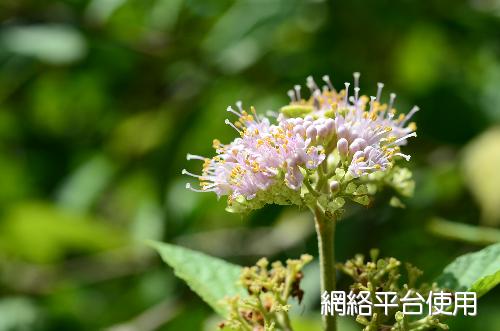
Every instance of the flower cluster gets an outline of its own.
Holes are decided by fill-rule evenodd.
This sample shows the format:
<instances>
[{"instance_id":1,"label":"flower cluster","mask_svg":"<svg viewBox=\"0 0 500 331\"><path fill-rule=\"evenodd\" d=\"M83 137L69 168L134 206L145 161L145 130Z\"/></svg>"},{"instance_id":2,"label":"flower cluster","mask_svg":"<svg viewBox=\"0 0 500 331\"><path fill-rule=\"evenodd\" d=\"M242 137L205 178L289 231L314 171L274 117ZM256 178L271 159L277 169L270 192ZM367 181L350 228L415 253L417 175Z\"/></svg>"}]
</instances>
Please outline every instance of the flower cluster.
<instances>
[{"instance_id":1,"label":"flower cluster","mask_svg":"<svg viewBox=\"0 0 500 331\"><path fill-rule=\"evenodd\" d=\"M266 258L260 259L255 266L243 268L240 278L240 283L245 288L248 295L243 297L237 296L224 299L229 309L229 318L218 326L222 329L227 326L235 330L270 331L291 330L290 320L288 314L290 306L289 301L294 298L301 303L304 292L300 287L300 283L303 277L302 268L312 260L312 256L305 254L298 259L288 259L285 265L279 261L270 264Z\"/></svg>"},{"instance_id":2,"label":"flower cluster","mask_svg":"<svg viewBox=\"0 0 500 331\"><path fill-rule=\"evenodd\" d=\"M410 156L402 153L400 148L407 143L408 138L416 136L414 123L407 123L419 107L414 107L407 115L401 114L397 117L394 106L395 94L391 94L387 104L381 102L383 84L379 82L377 95L369 98L359 94L359 73L354 73L354 95L349 95L350 83L345 83L345 88L339 91L334 88L328 76L322 77L325 85L320 89L312 77L308 77L307 85L310 90L310 98L301 98L301 87L297 85L287 93L291 100L290 104L282 108L273 125L268 118L258 115L252 106L249 112L243 109L241 102L237 102L237 109L228 106L228 111L238 117L235 122L225 121L241 135L227 145L215 139L213 145L216 151L216 156L209 158L189 154L187 159L197 159L204 162L201 175L195 175L183 169L183 173L198 178L200 182L200 189L186 186L194 191L214 192L219 196L228 196L228 206L237 211L259 208L266 203L291 204L307 204L307 194L318 195L335 193L351 181L378 172L389 172L397 159L409 160Z\"/></svg>"},{"instance_id":3,"label":"flower cluster","mask_svg":"<svg viewBox=\"0 0 500 331\"><path fill-rule=\"evenodd\" d=\"M452 292L439 288L436 283L429 284L418 281L424 272L406 262L403 269L401 262L394 258L378 258L379 251L373 248L370 252L370 258L367 262L364 256L359 254L342 264L337 264L336 268L351 278L355 281L350 287L351 293L368 293L368 302L380 303L382 301L377 298L377 293L392 293L397 300L391 301L390 305L375 304L368 315L358 311L356 321L363 326L363 331L384 330L405 331L440 330L448 330L448 326L442 322L447 312L438 312L436 304L442 307L439 295L445 294L451 296ZM419 306L420 299L416 301L415 297L425 298L432 298L433 293L439 296L436 301L428 304L434 306L428 316L422 317L417 315L424 315L423 311L415 313L414 308ZM405 315L405 307L409 308ZM407 306L404 302L411 302Z\"/></svg>"},{"instance_id":4,"label":"flower cluster","mask_svg":"<svg viewBox=\"0 0 500 331\"><path fill-rule=\"evenodd\" d=\"M238 102L238 112L229 106L228 111L237 115L239 120L234 123L227 121L241 136L225 146L215 139L213 145L218 155L210 160L188 154L188 159L201 159L205 161L202 175L198 176L203 191L213 191L219 196L228 195L233 199L242 196L249 200L254 198L259 191L265 190L272 185L281 172L284 176L284 180L287 186L295 190L301 187L303 176L299 167L314 169L324 160L325 156L322 146L311 146L312 139L308 137L305 130L298 131L298 125L293 125L294 121L282 121L277 125L271 125L267 118L260 118L252 107L252 116L244 110ZM190 174L185 169L184 174Z\"/></svg>"}]
</instances>

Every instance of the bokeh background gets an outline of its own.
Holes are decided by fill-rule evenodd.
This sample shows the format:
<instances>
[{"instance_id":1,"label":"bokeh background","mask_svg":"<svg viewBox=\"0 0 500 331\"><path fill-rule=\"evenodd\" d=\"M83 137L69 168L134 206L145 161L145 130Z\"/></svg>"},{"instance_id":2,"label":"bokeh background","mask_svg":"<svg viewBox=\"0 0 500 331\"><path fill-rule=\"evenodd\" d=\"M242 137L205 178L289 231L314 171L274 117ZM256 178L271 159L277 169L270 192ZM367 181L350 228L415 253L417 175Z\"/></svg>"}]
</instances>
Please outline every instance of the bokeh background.
<instances>
[{"instance_id":1,"label":"bokeh background","mask_svg":"<svg viewBox=\"0 0 500 331\"><path fill-rule=\"evenodd\" d=\"M378 246L384 255L411 262L423 269L428 282L457 256L500 240L500 0L385 1L212 0L4 0L0 1L0 308L0 330L106 330L117 331L180 330L213 330L217 321L208 307L164 266L154 251L144 244L145 239L161 240L200 250L242 265L253 264L260 255L277 260L317 252L311 216L290 208L270 207L245 216L225 213L225 202L212 195L192 193L183 186L191 179L180 175L183 168L198 172L200 164L186 161L186 152L210 156L212 138L229 141L235 133L224 124L226 107L239 99L263 112L276 109L287 102L286 91L309 75L330 74L337 87L350 80L354 71L360 71L362 92L374 94L378 80L386 83L385 98L390 90L398 93L397 108L405 112L415 103L423 110L416 115L419 136L407 149L413 156L410 165L418 182L414 198L405 200L406 210L388 207L389 194L383 194L368 210L354 206L338 228L337 250L340 261ZM498 289L480 300L478 317L454 319L451 330L500 330L500 293ZM310 266L304 285L309 296L299 310L300 330L313 330L319 323L317 265ZM342 321L346 331L358 329L352 321Z\"/></svg>"}]
</instances>

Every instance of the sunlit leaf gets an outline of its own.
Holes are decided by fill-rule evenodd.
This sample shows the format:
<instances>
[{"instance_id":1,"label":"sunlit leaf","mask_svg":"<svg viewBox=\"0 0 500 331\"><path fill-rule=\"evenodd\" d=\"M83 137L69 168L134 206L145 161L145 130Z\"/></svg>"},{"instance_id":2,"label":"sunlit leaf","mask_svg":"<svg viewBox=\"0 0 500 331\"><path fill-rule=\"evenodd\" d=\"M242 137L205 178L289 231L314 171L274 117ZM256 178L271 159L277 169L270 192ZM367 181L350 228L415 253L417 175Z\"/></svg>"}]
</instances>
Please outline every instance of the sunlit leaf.
<instances>
[{"instance_id":1,"label":"sunlit leaf","mask_svg":"<svg viewBox=\"0 0 500 331\"><path fill-rule=\"evenodd\" d=\"M441 31L436 27L429 25L417 25L411 29L396 51L397 59L396 74L401 82L407 86L407 88L416 91L423 91L427 90L437 83L442 72L442 65L446 64L447 52L446 41Z\"/></svg>"},{"instance_id":2,"label":"sunlit leaf","mask_svg":"<svg viewBox=\"0 0 500 331\"><path fill-rule=\"evenodd\" d=\"M47 203L30 201L21 203L10 208L0 224L0 251L10 256L26 260L31 262L42 263L56 262L65 256L65 254L78 252L82 253L98 251L124 245L127 241L124 234L117 229L113 228L98 220L61 210Z\"/></svg>"},{"instance_id":3,"label":"sunlit leaf","mask_svg":"<svg viewBox=\"0 0 500 331\"><path fill-rule=\"evenodd\" d=\"M19 55L32 56L46 62L54 64L63 64L76 61L83 57L86 52L86 42L82 35L76 30L69 26L57 25L34 25L32 26L16 26L5 29L1 36L1 40L6 49Z\"/></svg>"},{"instance_id":4,"label":"sunlit leaf","mask_svg":"<svg viewBox=\"0 0 500 331\"><path fill-rule=\"evenodd\" d=\"M112 163L102 155L97 155L92 158L83 164L74 171L63 184L59 191L58 196L59 203L62 207L80 212L87 211L94 201L95 202L99 194L109 182L114 172L114 167Z\"/></svg>"},{"instance_id":5,"label":"sunlit leaf","mask_svg":"<svg viewBox=\"0 0 500 331\"><path fill-rule=\"evenodd\" d=\"M118 124L112 136L110 143L110 148L115 152L121 155L132 156L141 155L148 152L156 147L163 142L169 131L172 123L167 112L161 111L159 112L142 112L127 118Z\"/></svg>"},{"instance_id":6,"label":"sunlit leaf","mask_svg":"<svg viewBox=\"0 0 500 331\"><path fill-rule=\"evenodd\" d=\"M454 290L465 291L475 291L479 297L483 295L500 283L500 243L486 247L486 248L480 251L463 255L459 257L445 268L443 272L437 281L440 286Z\"/></svg>"},{"instance_id":7,"label":"sunlit leaf","mask_svg":"<svg viewBox=\"0 0 500 331\"><path fill-rule=\"evenodd\" d=\"M219 259L192 250L169 244L157 242L151 242L151 244L160 254L163 260L173 268L176 275L187 283L191 289L195 292L221 316L226 316L227 312L225 307L220 301L228 296L233 296L238 294L244 296L243 288L237 285L242 268Z\"/></svg>"},{"instance_id":8,"label":"sunlit leaf","mask_svg":"<svg viewBox=\"0 0 500 331\"><path fill-rule=\"evenodd\" d=\"M463 156L462 168L465 180L473 194L482 211L483 222L488 225L496 225L500 224L500 195L498 192L500 185L500 173L498 170L498 164L500 164L500 127L494 127L485 132L475 139L464 149Z\"/></svg>"},{"instance_id":9,"label":"sunlit leaf","mask_svg":"<svg viewBox=\"0 0 500 331\"><path fill-rule=\"evenodd\" d=\"M36 326L38 326L40 318L40 313L32 300L22 297L6 297L0 300L0 331L11 331L15 330L22 331L34 330Z\"/></svg>"}]
</instances>

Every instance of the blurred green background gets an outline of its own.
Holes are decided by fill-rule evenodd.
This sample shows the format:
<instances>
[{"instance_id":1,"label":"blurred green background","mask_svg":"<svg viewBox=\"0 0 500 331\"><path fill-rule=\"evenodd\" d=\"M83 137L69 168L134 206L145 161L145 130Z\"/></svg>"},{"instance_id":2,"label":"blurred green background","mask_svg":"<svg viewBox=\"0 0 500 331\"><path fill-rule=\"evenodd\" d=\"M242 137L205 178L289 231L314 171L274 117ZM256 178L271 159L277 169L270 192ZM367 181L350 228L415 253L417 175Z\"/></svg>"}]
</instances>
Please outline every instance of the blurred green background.
<instances>
[{"instance_id":1,"label":"blurred green background","mask_svg":"<svg viewBox=\"0 0 500 331\"><path fill-rule=\"evenodd\" d=\"M189 179L180 174L182 167L198 173L199 163L185 161L186 152L210 156L212 138L229 141L235 133L224 124L226 106L240 100L262 112L277 109L287 101L286 91L309 75L330 74L337 87L350 80L353 71L360 71L362 92L374 94L377 80L386 82L385 98L390 90L398 93L397 108L406 112L415 102L423 110L416 115L419 136L408 147L417 184L415 198L405 200L406 210L388 207L389 194L381 196L369 210L355 206L338 227L337 248L339 261L378 246L383 254L410 262L425 270L425 278L430 281L457 256L500 240L500 203L500 0L379 1L219 0L1 0L0 9L0 330L213 330L217 322L209 308L178 279L144 243L144 239L156 239L186 246L244 265L253 264L260 255L273 259L295 258L305 251L317 255L311 216L293 209L272 206L245 216L225 213L225 202L210 194L197 194L183 188ZM478 317L455 319L451 330L500 331L500 293L498 289L481 298ZM298 310L299 330L314 330L320 319L317 265L310 266L304 285L309 296ZM343 321L345 331L356 330L352 321ZM341 278L341 286L348 287L347 279Z\"/></svg>"}]
</instances>

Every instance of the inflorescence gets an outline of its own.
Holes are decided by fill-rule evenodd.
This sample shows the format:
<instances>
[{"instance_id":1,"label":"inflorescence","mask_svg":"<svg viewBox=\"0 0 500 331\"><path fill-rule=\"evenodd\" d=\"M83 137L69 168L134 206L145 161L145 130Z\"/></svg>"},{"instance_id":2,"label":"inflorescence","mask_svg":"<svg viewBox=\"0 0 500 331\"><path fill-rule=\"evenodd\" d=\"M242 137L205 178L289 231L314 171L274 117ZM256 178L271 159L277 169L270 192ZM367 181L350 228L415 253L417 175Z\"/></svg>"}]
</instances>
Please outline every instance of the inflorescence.
<instances>
[{"instance_id":1,"label":"inflorescence","mask_svg":"<svg viewBox=\"0 0 500 331\"><path fill-rule=\"evenodd\" d=\"M398 159L410 160L410 155L401 153L401 147L407 143L407 139L416 136L416 125L409 120L419 109L415 105L408 114L397 114L394 106L395 94L391 92L388 103L381 102L383 84L379 82L376 96L368 97L360 94L359 73L354 73L354 92L350 94L350 83L345 83L345 88L339 91L334 88L328 76L322 77L325 85L320 88L311 76L307 78L307 86L310 91L310 97L306 99L301 96L301 86L297 85L287 93L291 100L289 105L282 107L273 124L269 118L257 114L252 106L248 112L238 101L235 109L228 107L228 111L237 117L236 122L226 121L240 136L228 144L223 144L217 140L212 141L217 155L211 158L188 154L188 160L194 159L204 161L201 176L183 169L183 173L200 179L200 188L194 188L188 183L187 188L199 192L215 192L218 197L228 196L228 208L234 211L242 211L259 208L268 203L305 205L311 197L327 196L328 202L342 206L345 188L352 182L358 179L357 184L361 184L370 174L389 173ZM359 190L368 191L365 187L357 186L350 198L360 200Z\"/></svg>"}]
</instances>

